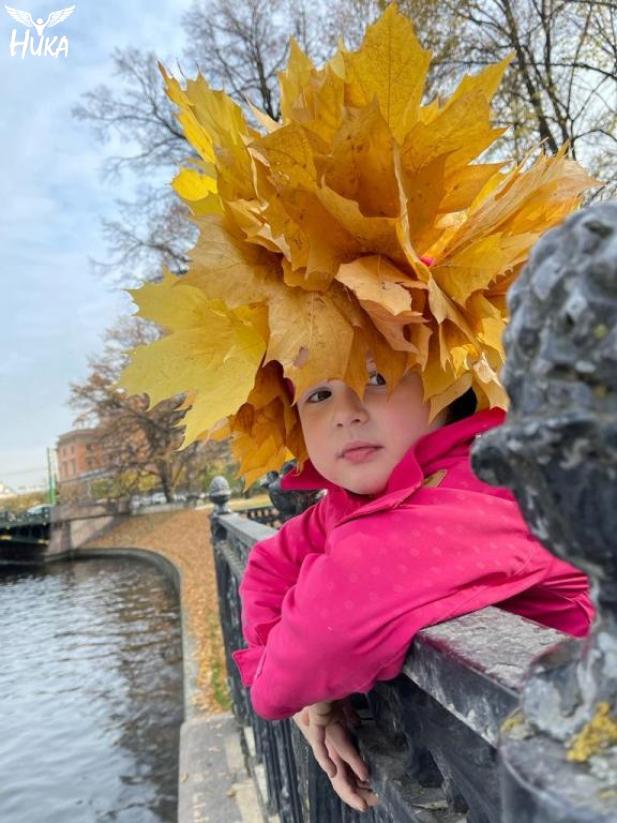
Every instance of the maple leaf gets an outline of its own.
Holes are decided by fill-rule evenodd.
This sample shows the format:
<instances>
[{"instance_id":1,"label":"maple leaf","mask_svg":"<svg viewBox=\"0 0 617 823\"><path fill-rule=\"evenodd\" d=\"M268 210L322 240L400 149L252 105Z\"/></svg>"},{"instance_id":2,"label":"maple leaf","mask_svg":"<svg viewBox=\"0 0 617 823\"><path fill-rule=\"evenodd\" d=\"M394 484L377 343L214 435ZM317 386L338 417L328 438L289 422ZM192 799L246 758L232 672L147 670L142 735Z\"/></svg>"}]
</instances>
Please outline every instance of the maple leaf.
<instances>
[{"instance_id":1,"label":"maple leaf","mask_svg":"<svg viewBox=\"0 0 617 823\"><path fill-rule=\"evenodd\" d=\"M427 289L422 282L411 279L381 256L365 256L351 263L340 265L336 278L354 292L362 308L367 312L377 329L395 350L418 352L416 348L405 336L406 327L411 323L423 323L423 313L414 308L415 302L413 288Z\"/></svg>"},{"instance_id":2,"label":"maple leaf","mask_svg":"<svg viewBox=\"0 0 617 823\"><path fill-rule=\"evenodd\" d=\"M312 385L322 380L345 378L353 343L353 328L331 300L330 295L296 289L281 290L272 295L268 309L270 332L266 361L275 360L282 365L286 376L294 382L296 398ZM366 370L360 384L356 381L353 387L363 393L366 377ZM303 318L301 323L290 323L290 318ZM297 365L301 359L302 366Z\"/></svg>"},{"instance_id":3,"label":"maple leaf","mask_svg":"<svg viewBox=\"0 0 617 823\"><path fill-rule=\"evenodd\" d=\"M356 52L345 52L343 56L345 67L345 103L349 106L360 107L370 105L376 96L383 115L393 135L399 143L416 120L431 57L430 51L423 49L417 39L410 21L403 15L399 13L395 4L391 4L377 22L368 28L361 48Z\"/></svg>"},{"instance_id":4,"label":"maple leaf","mask_svg":"<svg viewBox=\"0 0 617 823\"><path fill-rule=\"evenodd\" d=\"M263 308L241 307L235 310L228 308L221 300L208 300L201 290L184 284L181 279L167 273L161 282L148 284L131 292L139 307L137 314L158 324L168 331L167 335L151 344L137 347L133 352L131 361L120 376L119 385L131 394L147 393L152 406L164 399L187 391L192 393L191 407L183 420L186 427L183 447L188 445L223 418L235 412L253 386L256 372L265 353L267 332Z\"/></svg>"}]
</instances>

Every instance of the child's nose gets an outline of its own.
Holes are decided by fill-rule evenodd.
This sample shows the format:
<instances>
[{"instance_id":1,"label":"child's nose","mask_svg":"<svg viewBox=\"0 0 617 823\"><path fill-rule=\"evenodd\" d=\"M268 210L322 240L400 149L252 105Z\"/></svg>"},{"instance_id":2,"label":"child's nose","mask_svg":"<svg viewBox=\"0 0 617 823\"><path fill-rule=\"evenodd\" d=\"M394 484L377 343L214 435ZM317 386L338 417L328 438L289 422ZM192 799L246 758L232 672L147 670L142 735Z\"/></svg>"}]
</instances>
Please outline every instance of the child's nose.
<instances>
[{"instance_id":1,"label":"child's nose","mask_svg":"<svg viewBox=\"0 0 617 823\"><path fill-rule=\"evenodd\" d=\"M356 392L347 387L342 391L337 396L334 408L334 422L338 425L348 425L355 421L364 422L368 417L366 409Z\"/></svg>"}]
</instances>

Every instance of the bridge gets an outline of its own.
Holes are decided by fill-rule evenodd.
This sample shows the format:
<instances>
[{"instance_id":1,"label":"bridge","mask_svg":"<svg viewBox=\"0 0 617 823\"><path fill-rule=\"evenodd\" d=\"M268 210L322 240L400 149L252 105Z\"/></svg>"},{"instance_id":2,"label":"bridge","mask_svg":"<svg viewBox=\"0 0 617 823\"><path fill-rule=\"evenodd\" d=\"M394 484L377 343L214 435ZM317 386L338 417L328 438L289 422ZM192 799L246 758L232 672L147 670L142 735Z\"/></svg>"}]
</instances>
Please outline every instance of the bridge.
<instances>
[{"instance_id":1,"label":"bridge","mask_svg":"<svg viewBox=\"0 0 617 823\"><path fill-rule=\"evenodd\" d=\"M0 565L22 563L26 564L40 562L47 549L50 537L51 519L49 514L5 513L0 514Z\"/></svg>"},{"instance_id":2,"label":"bridge","mask_svg":"<svg viewBox=\"0 0 617 823\"><path fill-rule=\"evenodd\" d=\"M73 550L98 532L111 526L119 518L131 514L127 502L111 501L105 504L66 504L53 507L51 514L18 514L0 513L0 566L37 564L46 561L70 557Z\"/></svg>"}]
</instances>

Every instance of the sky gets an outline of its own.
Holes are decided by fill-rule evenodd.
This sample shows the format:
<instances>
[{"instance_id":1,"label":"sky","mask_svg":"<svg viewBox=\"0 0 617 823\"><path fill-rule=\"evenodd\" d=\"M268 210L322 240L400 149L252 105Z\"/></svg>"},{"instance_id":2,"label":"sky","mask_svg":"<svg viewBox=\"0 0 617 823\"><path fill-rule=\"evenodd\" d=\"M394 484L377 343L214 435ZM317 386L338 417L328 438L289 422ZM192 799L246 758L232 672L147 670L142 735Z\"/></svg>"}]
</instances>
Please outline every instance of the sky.
<instances>
[{"instance_id":1,"label":"sky","mask_svg":"<svg viewBox=\"0 0 617 823\"><path fill-rule=\"evenodd\" d=\"M70 115L83 93L101 84L118 87L111 56L114 47L151 50L169 67L181 54L186 41L180 18L191 4L188 0L134 0L130 3L77 0L73 13L47 33L68 39L68 56L10 55L9 44L13 28L21 41L27 29L0 8L0 85L4 128L0 129L0 188L4 193L0 240L0 482L15 490L46 483L46 448L54 446L58 435L71 429L74 413L68 406L69 383L86 377L88 356L101 350L103 332L120 315L134 311L127 294L92 269L91 259L104 261L108 252L100 221L117 216L116 198L131 199L137 180L126 173L120 183L102 180L102 165L111 148L97 142L91 127ZM30 12L34 20L66 5L17 0L9 6ZM120 147L130 154L131 146Z\"/></svg>"}]
</instances>

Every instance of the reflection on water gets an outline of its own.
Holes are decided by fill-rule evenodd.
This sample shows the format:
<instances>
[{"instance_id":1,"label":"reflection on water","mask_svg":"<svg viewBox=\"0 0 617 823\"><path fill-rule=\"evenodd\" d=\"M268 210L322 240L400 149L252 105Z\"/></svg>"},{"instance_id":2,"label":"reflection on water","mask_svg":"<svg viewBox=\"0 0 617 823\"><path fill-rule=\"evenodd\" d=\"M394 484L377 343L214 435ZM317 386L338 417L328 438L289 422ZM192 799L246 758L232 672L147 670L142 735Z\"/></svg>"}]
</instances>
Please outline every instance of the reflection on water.
<instances>
[{"instance_id":1,"label":"reflection on water","mask_svg":"<svg viewBox=\"0 0 617 823\"><path fill-rule=\"evenodd\" d=\"M141 559L107 558L55 563L45 570L0 571L0 823L86 823L116 821L123 823L171 823L176 819L179 729L182 721L181 637L178 600L174 588L157 568Z\"/></svg>"}]
</instances>

